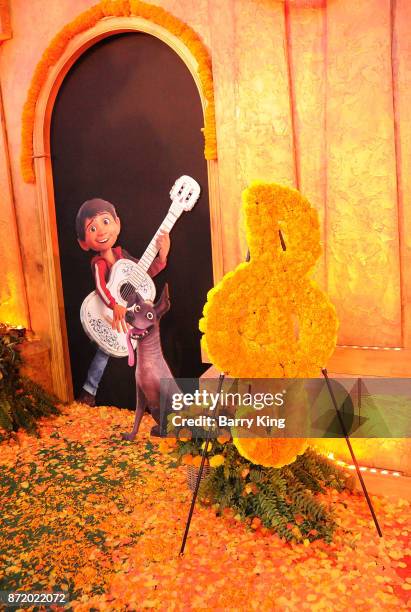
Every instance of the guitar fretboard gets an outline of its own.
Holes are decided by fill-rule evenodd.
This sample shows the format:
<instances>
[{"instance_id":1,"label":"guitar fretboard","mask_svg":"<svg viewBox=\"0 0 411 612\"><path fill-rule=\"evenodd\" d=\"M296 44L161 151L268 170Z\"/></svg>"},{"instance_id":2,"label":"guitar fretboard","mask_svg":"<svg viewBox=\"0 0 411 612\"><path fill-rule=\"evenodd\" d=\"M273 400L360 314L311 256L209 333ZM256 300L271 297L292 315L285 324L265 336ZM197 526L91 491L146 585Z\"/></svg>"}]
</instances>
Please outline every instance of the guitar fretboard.
<instances>
[{"instance_id":1,"label":"guitar fretboard","mask_svg":"<svg viewBox=\"0 0 411 612\"><path fill-rule=\"evenodd\" d=\"M160 233L164 231L169 232L172 228L182 213L182 211L177 211L173 210L173 206L171 206L165 218L156 232L153 237L132 273L130 275L128 282L136 289L144 280L145 275L156 256L158 252L157 239Z\"/></svg>"}]
</instances>

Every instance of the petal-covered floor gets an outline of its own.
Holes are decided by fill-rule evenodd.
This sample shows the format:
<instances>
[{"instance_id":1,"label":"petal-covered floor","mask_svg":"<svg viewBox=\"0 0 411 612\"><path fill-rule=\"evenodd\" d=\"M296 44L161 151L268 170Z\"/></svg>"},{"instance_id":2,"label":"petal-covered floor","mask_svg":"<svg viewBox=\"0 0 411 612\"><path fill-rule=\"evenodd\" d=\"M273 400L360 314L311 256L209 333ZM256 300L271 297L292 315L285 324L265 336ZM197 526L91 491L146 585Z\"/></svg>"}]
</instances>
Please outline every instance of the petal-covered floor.
<instances>
[{"instance_id":1,"label":"petal-covered floor","mask_svg":"<svg viewBox=\"0 0 411 612\"><path fill-rule=\"evenodd\" d=\"M184 557L178 555L191 497L185 481L185 467L176 467L172 458L160 453L157 439L150 439L151 418L145 417L138 439L133 443L120 440L120 432L131 429L133 413L112 407L91 408L74 403L58 418L42 422L40 439L19 432L15 441L0 444L0 590L64 591L73 610L244 610L406 610L411 602L410 548L411 510L409 502L373 497L375 508L384 533L384 541L379 541L364 499L358 495L330 493L325 500L334 507L340 526L332 546L318 541L307 546L286 544L276 536L253 531L226 512L224 517L217 517L211 507L196 507Z\"/></svg>"}]
</instances>

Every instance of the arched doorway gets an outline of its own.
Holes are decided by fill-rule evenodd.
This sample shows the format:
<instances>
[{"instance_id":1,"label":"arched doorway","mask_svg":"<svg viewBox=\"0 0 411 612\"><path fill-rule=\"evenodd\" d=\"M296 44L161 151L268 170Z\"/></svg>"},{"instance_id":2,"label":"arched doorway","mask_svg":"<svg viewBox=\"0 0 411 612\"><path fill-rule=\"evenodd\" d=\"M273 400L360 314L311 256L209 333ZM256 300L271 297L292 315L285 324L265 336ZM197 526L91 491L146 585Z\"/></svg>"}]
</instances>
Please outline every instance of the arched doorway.
<instances>
[{"instance_id":1,"label":"arched doorway","mask_svg":"<svg viewBox=\"0 0 411 612\"><path fill-rule=\"evenodd\" d=\"M192 174L203 187L202 197L193 210L183 215L172 232L172 248L167 269L156 281L159 286L169 281L173 308L161 324L165 354L177 376L198 376L203 370L199 346L198 322L207 291L213 284L206 163L204 159L201 129L203 122L201 102L194 80L179 56L167 45L153 36L139 32L110 36L87 50L72 67L61 85L52 113L50 138L56 216L68 341L74 390L78 392L95 349L86 338L79 321L79 307L84 297L93 287L88 255L80 250L74 234L74 219L80 203L91 197L101 197L114 203L123 224L119 243L138 258L169 209L168 190L179 174ZM102 382L98 402L132 407L134 401L134 383L125 359L111 359Z\"/></svg>"}]
</instances>

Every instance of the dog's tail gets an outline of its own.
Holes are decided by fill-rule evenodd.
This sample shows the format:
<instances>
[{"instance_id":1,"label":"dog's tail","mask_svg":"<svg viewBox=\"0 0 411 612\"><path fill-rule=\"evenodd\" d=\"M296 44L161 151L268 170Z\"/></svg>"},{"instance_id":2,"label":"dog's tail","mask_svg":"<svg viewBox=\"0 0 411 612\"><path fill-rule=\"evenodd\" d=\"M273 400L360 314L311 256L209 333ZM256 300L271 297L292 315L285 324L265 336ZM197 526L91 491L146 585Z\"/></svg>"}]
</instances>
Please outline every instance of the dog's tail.
<instances>
[{"instance_id":1,"label":"dog's tail","mask_svg":"<svg viewBox=\"0 0 411 612\"><path fill-rule=\"evenodd\" d=\"M134 366L135 362L135 358L134 351L130 338L132 330L130 329L127 333L126 337L128 352L128 364L130 367Z\"/></svg>"}]
</instances>

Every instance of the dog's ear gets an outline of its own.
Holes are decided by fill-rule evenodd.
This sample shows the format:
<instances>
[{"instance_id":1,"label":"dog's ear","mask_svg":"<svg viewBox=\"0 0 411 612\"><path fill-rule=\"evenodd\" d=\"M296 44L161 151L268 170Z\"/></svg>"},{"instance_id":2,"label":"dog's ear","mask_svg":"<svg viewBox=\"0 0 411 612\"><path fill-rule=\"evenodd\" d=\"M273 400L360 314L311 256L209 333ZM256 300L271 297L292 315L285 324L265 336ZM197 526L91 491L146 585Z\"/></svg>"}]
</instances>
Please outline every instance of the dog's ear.
<instances>
[{"instance_id":1,"label":"dog's ear","mask_svg":"<svg viewBox=\"0 0 411 612\"><path fill-rule=\"evenodd\" d=\"M168 284L166 283L164 287L160 297L156 304L154 304L154 308L157 316L158 321L170 308L170 301L169 297Z\"/></svg>"}]
</instances>

